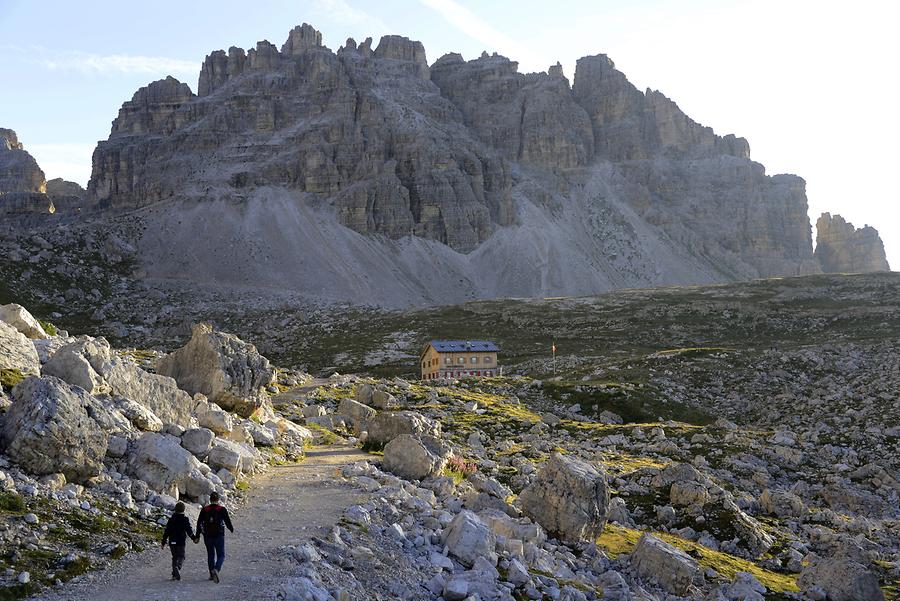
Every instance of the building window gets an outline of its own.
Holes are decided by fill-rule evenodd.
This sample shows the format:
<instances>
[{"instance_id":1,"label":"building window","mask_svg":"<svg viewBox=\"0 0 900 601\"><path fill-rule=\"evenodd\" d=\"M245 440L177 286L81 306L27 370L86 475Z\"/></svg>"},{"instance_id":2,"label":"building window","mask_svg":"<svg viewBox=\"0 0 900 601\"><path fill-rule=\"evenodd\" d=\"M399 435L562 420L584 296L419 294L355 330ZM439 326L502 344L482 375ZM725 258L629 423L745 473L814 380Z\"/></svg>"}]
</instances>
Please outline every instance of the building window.
<instances>
[{"instance_id":1,"label":"building window","mask_svg":"<svg viewBox=\"0 0 900 601\"><path fill-rule=\"evenodd\" d=\"M472 356L471 358L471 362L472 364L476 364L478 362L477 360L477 356Z\"/></svg>"},{"instance_id":2,"label":"building window","mask_svg":"<svg viewBox=\"0 0 900 601\"><path fill-rule=\"evenodd\" d=\"M445 364L448 365L452 364L452 359L449 357L445 357Z\"/></svg>"},{"instance_id":3,"label":"building window","mask_svg":"<svg viewBox=\"0 0 900 601\"><path fill-rule=\"evenodd\" d=\"M487 357L484 357L483 361L485 364L489 364L492 362L492 358L489 356L485 356Z\"/></svg>"},{"instance_id":4,"label":"building window","mask_svg":"<svg viewBox=\"0 0 900 601\"><path fill-rule=\"evenodd\" d=\"M460 364L464 364L465 362L465 357L459 357L459 362Z\"/></svg>"}]
</instances>

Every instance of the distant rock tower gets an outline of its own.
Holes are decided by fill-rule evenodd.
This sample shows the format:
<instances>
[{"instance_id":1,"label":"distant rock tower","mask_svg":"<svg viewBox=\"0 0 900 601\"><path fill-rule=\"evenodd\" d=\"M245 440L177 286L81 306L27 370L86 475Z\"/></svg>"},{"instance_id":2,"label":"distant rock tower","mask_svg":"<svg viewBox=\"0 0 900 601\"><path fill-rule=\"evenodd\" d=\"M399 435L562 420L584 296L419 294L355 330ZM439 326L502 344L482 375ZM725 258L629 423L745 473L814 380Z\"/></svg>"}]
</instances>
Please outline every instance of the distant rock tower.
<instances>
[{"instance_id":1,"label":"distant rock tower","mask_svg":"<svg viewBox=\"0 0 900 601\"><path fill-rule=\"evenodd\" d=\"M858 229L837 214L823 213L817 221L817 245L814 253L825 273L864 273L890 270L883 244L876 229L867 225Z\"/></svg>"}]
</instances>

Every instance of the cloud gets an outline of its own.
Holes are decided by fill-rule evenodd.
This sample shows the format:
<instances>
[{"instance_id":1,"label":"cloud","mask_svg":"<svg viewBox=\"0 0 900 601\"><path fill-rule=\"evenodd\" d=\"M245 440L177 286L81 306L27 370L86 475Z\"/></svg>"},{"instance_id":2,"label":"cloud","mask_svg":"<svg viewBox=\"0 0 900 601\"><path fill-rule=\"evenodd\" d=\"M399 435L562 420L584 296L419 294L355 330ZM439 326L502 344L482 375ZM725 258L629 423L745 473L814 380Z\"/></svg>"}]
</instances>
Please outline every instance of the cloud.
<instances>
[{"instance_id":1,"label":"cloud","mask_svg":"<svg viewBox=\"0 0 900 601\"><path fill-rule=\"evenodd\" d=\"M149 74L196 75L199 69L196 62L164 57L114 54L110 55L102 55L80 52L70 52L48 57L34 57L32 61L54 71L75 71L83 73L103 75L124 74Z\"/></svg>"},{"instance_id":2,"label":"cloud","mask_svg":"<svg viewBox=\"0 0 900 601\"><path fill-rule=\"evenodd\" d=\"M437 12L449 23L468 36L483 43L490 49L500 51L510 59L518 62L525 67L525 70L542 71L550 64L547 60L534 54L526 47L495 28L491 25L454 0L420 0L421 4Z\"/></svg>"},{"instance_id":3,"label":"cloud","mask_svg":"<svg viewBox=\"0 0 900 601\"><path fill-rule=\"evenodd\" d=\"M87 74L103 75L132 74L148 74L152 75L165 74L195 76L199 70L198 62L165 57L119 54L104 55L77 51L53 51L43 46L37 45L23 46L10 44L4 47L18 55L25 61L55 71L70 71Z\"/></svg>"},{"instance_id":4,"label":"cloud","mask_svg":"<svg viewBox=\"0 0 900 601\"><path fill-rule=\"evenodd\" d=\"M358 27L365 27L367 31L372 30L379 32L383 32L390 31L390 27L381 19L363 10L352 6L344 0L316 0L316 4L319 10L328 15L336 21L345 24L351 24Z\"/></svg>"}]
</instances>

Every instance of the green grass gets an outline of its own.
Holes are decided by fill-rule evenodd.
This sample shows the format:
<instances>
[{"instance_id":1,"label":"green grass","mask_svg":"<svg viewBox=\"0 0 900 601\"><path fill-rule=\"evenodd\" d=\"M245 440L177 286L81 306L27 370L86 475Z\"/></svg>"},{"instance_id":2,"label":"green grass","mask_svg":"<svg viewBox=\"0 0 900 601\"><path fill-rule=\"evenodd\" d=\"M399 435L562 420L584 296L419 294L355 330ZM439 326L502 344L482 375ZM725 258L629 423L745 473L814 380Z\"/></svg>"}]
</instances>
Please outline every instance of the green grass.
<instances>
[{"instance_id":1,"label":"green grass","mask_svg":"<svg viewBox=\"0 0 900 601\"><path fill-rule=\"evenodd\" d=\"M55 325L48 321L37 320L39 324L46 333L51 336L56 336L58 333L58 329Z\"/></svg>"},{"instance_id":2,"label":"green grass","mask_svg":"<svg viewBox=\"0 0 900 601\"><path fill-rule=\"evenodd\" d=\"M784 574L765 569L750 561L723 552L715 551L697 543L667 533L653 532L652 534L694 557L701 567L715 569L726 581L733 581L738 572L749 572L774 594L800 591L796 581L796 575ZM608 524L597 541L598 546L602 548L613 558L633 551L642 533L638 530L623 527L616 524Z\"/></svg>"},{"instance_id":3,"label":"green grass","mask_svg":"<svg viewBox=\"0 0 900 601\"><path fill-rule=\"evenodd\" d=\"M2 368L0 371L0 386L6 390L10 390L25 379L25 375L18 369L12 368Z\"/></svg>"},{"instance_id":4,"label":"green grass","mask_svg":"<svg viewBox=\"0 0 900 601\"><path fill-rule=\"evenodd\" d=\"M26 505L24 499L17 493L9 491L2 491L0 494L0 511L16 514L23 514L26 510Z\"/></svg>"}]
</instances>

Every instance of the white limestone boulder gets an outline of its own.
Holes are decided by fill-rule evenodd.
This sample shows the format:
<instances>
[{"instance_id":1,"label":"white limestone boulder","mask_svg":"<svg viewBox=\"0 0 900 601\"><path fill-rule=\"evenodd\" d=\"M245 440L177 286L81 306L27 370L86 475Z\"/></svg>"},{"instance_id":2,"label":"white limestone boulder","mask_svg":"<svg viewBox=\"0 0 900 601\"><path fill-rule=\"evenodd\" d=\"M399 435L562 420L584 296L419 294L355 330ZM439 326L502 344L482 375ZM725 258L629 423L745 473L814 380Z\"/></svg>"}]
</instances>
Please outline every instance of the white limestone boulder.
<instances>
[{"instance_id":1,"label":"white limestone boulder","mask_svg":"<svg viewBox=\"0 0 900 601\"><path fill-rule=\"evenodd\" d=\"M437 438L430 436L415 436L407 434L403 434L396 437L384 447L384 454L383 469L407 480L421 480L429 476L439 474L451 457L451 451L449 447Z\"/></svg>"},{"instance_id":2,"label":"white limestone boulder","mask_svg":"<svg viewBox=\"0 0 900 601\"><path fill-rule=\"evenodd\" d=\"M266 389L274 380L275 370L266 358L259 353L254 345L243 341L234 335L216 331L208 324L196 324L192 330L192 337L186 345L163 358L158 362L157 373L175 378L180 388L192 394L200 393L223 408L237 413L243 417L249 417L267 403Z\"/></svg>"},{"instance_id":3,"label":"white limestone boulder","mask_svg":"<svg viewBox=\"0 0 900 601\"><path fill-rule=\"evenodd\" d=\"M100 473L108 442L108 431L128 427L119 416L115 416L100 402L85 391L52 377L30 377L13 389L13 402L6 414L0 434L0 444L7 456L33 475L63 473L69 482L83 482Z\"/></svg>"},{"instance_id":4,"label":"white limestone boulder","mask_svg":"<svg viewBox=\"0 0 900 601\"><path fill-rule=\"evenodd\" d=\"M702 580L702 574L699 566L696 561L684 552L652 535L645 533L640 538L637 545L630 558L631 564L642 578L656 582L668 592L677 595L688 595L696 583Z\"/></svg>"},{"instance_id":5,"label":"white limestone boulder","mask_svg":"<svg viewBox=\"0 0 900 601\"><path fill-rule=\"evenodd\" d=\"M493 566L497 561L497 555L495 551L496 537L490 528L474 513L467 510L463 510L455 516L442 533L442 541L447 548L450 554L457 558L463 565L471 567L479 557L485 557Z\"/></svg>"},{"instance_id":6,"label":"white limestone boulder","mask_svg":"<svg viewBox=\"0 0 900 601\"><path fill-rule=\"evenodd\" d=\"M8 304L0 306L0 320L8 324L30 339L46 339L50 337L37 320L23 307L17 304Z\"/></svg>"},{"instance_id":7,"label":"white limestone boulder","mask_svg":"<svg viewBox=\"0 0 900 601\"><path fill-rule=\"evenodd\" d=\"M27 337L5 322L0 322L0 369L18 370L23 376L36 375L40 374L40 364L38 355L33 344Z\"/></svg>"},{"instance_id":8,"label":"white limestone boulder","mask_svg":"<svg viewBox=\"0 0 900 601\"><path fill-rule=\"evenodd\" d=\"M608 517L610 495L605 475L595 467L581 460L554 453L541 470L534 482L521 492L518 501L523 512L553 535L570 542L595 540L602 532Z\"/></svg>"}]
</instances>

